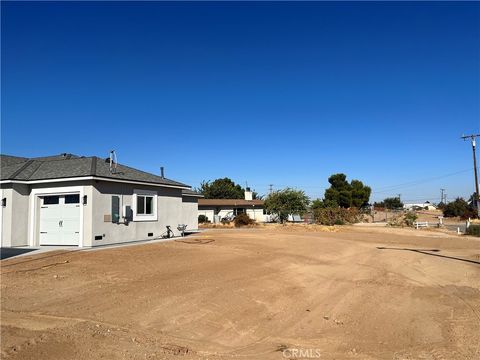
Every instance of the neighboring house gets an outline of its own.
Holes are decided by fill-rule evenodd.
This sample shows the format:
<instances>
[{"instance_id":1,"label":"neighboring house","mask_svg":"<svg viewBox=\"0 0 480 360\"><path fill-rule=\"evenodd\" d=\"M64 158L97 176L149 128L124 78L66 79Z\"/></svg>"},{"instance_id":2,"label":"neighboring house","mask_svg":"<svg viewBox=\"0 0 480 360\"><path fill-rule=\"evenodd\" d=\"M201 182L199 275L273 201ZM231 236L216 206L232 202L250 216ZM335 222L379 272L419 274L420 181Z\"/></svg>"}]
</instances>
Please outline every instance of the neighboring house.
<instances>
[{"instance_id":1,"label":"neighboring house","mask_svg":"<svg viewBox=\"0 0 480 360\"><path fill-rule=\"evenodd\" d=\"M428 201L427 201L423 203L414 203L404 204L403 208L407 210L412 210L420 208L423 209L431 210L435 210L437 209L436 206L435 206Z\"/></svg>"},{"instance_id":2,"label":"neighboring house","mask_svg":"<svg viewBox=\"0 0 480 360\"><path fill-rule=\"evenodd\" d=\"M88 247L157 238L165 234L166 226L170 226L175 235L181 234L177 229L178 224L187 224L187 230L194 230L198 228L198 218L197 199L202 196L192 191L188 185L113 162L109 159L94 157L81 157L70 154L63 154L55 156L28 158L0 155L1 167L0 196L1 201L0 214L1 247L52 245L75 245L81 247Z\"/></svg>"},{"instance_id":3,"label":"neighboring house","mask_svg":"<svg viewBox=\"0 0 480 360\"><path fill-rule=\"evenodd\" d=\"M263 200L256 200L252 199L252 191L245 191L245 199L198 199L198 215L205 215L210 222L218 222L223 218L230 216L231 214L236 215L240 213L245 213L252 219L258 222L262 222L269 221L269 215L267 215L264 209L264 204Z\"/></svg>"}]
</instances>

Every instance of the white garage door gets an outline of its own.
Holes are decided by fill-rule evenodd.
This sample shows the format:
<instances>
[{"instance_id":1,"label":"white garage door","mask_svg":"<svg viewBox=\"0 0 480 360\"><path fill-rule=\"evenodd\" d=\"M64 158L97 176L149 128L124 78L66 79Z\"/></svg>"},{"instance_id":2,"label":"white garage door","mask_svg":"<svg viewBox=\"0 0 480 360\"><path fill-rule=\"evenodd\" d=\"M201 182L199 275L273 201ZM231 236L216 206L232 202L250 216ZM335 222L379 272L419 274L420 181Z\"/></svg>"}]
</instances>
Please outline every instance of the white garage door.
<instances>
[{"instance_id":1,"label":"white garage door","mask_svg":"<svg viewBox=\"0 0 480 360\"><path fill-rule=\"evenodd\" d=\"M80 198L79 194L69 194L67 195L51 195L41 197L40 218L39 226L40 232L40 245L79 245L80 215Z\"/></svg>"}]
</instances>

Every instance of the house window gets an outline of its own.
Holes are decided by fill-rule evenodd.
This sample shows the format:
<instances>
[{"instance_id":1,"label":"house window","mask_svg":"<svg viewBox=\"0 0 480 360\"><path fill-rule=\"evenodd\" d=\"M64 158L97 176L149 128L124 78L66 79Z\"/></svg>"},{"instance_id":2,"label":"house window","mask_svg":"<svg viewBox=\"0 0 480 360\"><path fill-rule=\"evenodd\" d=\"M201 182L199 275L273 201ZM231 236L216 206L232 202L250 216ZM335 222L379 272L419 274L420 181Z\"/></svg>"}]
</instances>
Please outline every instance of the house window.
<instances>
[{"instance_id":1,"label":"house window","mask_svg":"<svg viewBox=\"0 0 480 360\"><path fill-rule=\"evenodd\" d=\"M119 223L120 221L120 197L115 195L113 196L112 197L111 217L111 221L114 223Z\"/></svg>"},{"instance_id":2,"label":"house window","mask_svg":"<svg viewBox=\"0 0 480 360\"><path fill-rule=\"evenodd\" d=\"M78 194L72 194L70 195L65 195L65 204L79 204L80 200L80 195Z\"/></svg>"},{"instance_id":3,"label":"house window","mask_svg":"<svg viewBox=\"0 0 480 360\"><path fill-rule=\"evenodd\" d=\"M44 197L43 198L43 204L46 205L54 205L59 204L59 196L46 196Z\"/></svg>"},{"instance_id":4,"label":"house window","mask_svg":"<svg viewBox=\"0 0 480 360\"><path fill-rule=\"evenodd\" d=\"M132 205L133 203L133 214L134 216L133 221L157 221L157 194L155 191L143 190L134 190L133 200Z\"/></svg>"},{"instance_id":5,"label":"house window","mask_svg":"<svg viewBox=\"0 0 480 360\"><path fill-rule=\"evenodd\" d=\"M137 210L136 214L139 215L152 215L153 213L153 202L154 196L146 195L137 195Z\"/></svg>"}]
</instances>

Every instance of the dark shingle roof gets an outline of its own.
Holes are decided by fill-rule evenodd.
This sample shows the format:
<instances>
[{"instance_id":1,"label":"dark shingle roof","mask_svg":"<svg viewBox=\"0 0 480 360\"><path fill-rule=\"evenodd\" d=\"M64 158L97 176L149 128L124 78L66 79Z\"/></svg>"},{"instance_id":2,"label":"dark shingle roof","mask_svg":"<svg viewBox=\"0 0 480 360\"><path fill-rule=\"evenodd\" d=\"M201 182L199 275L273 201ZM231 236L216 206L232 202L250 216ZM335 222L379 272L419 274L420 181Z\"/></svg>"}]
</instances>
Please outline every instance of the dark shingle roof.
<instances>
[{"instance_id":1,"label":"dark shingle roof","mask_svg":"<svg viewBox=\"0 0 480 360\"><path fill-rule=\"evenodd\" d=\"M109 163L103 159L96 157L81 157L70 154L60 154L62 155L34 158L22 158L5 155L0 155L1 169L1 180L15 180L28 181L93 176L102 178L151 183L153 184L177 186L184 187L191 187L185 184L126 166L118 164L115 172L111 173Z\"/></svg>"},{"instance_id":2,"label":"dark shingle roof","mask_svg":"<svg viewBox=\"0 0 480 360\"><path fill-rule=\"evenodd\" d=\"M190 190L184 189L186 190L182 190L182 195L185 196L201 197L201 198L205 197L202 194L192 190Z\"/></svg>"},{"instance_id":3,"label":"dark shingle roof","mask_svg":"<svg viewBox=\"0 0 480 360\"><path fill-rule=\"evenodd\" d=\"M2 168L5 166L13 165L14 164L23 163L29 160L28 158L12 156L8 155L1 155L0 159Z\"/></svg>"}]
</instances>

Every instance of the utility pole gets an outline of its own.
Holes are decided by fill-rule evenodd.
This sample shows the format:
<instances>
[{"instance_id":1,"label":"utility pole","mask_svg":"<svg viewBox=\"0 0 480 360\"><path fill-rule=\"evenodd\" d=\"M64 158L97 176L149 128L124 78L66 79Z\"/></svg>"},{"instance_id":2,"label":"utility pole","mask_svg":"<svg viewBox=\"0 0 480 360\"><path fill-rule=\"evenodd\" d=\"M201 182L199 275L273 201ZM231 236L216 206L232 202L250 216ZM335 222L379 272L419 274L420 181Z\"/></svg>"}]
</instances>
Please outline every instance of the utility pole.
<instances>
[{"instance_id":1,"label":"utility pole","mask_svg":"<svg viewBox=\"0 0 480 360\"><path fill-rule=\"evenodd\" d=\"M463 135L461 138L465 140L470 139L472 146L473 158L474 168L475 190L474 199L474 203L477 209L477 214L479 218L480 216L479 195L479 188L477 171L476 160L476 138L480 136L480 134L473 134L469 135Z\"/></svg>"},{"instance_id":2,"label":"utility pole","mask_svg":"<svg viewBox=\"0 0 480 360\"><path fill-rule=\"evenodd\" d=\"M441 195L440 202L444 204L447 202L445 201L444 200L444 195L445 189L441 188L443 189L439 189L441 190Z\"/></svg>"}]
</instances>

